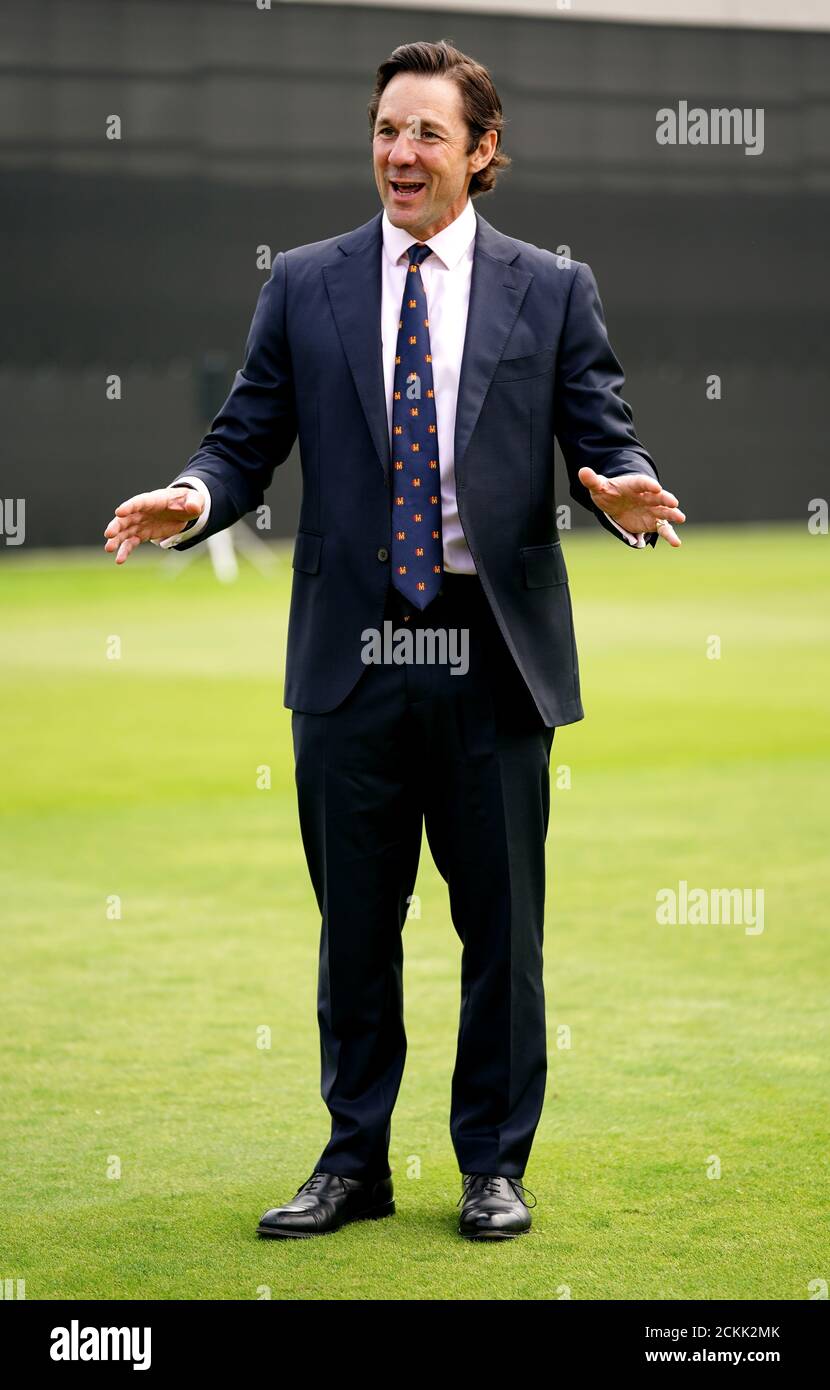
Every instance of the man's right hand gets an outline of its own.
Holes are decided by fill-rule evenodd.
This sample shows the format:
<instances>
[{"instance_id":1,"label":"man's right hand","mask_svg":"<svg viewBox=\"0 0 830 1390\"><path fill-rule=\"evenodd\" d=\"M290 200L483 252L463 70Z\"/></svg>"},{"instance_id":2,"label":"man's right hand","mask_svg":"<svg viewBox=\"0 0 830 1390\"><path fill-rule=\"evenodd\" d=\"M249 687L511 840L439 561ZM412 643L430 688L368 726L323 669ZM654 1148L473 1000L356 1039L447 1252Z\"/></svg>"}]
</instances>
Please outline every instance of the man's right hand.
<instances>
[{"instance_id":1,"label":"man's right hand","mask_svg":"<svg viewBox=\"0 0 830 1390\"><path fill-rule=\"evenodd\" d=\"M114 515L104 533L107 538L104 549L108 552L116 551L116 564L123 564L134 549L144 541L163 540L182 531L186 524L200 515L205 505L203 497L196 489L188 487L169 487L136 495L117 506Z\"/></svg>"}]
</instances>

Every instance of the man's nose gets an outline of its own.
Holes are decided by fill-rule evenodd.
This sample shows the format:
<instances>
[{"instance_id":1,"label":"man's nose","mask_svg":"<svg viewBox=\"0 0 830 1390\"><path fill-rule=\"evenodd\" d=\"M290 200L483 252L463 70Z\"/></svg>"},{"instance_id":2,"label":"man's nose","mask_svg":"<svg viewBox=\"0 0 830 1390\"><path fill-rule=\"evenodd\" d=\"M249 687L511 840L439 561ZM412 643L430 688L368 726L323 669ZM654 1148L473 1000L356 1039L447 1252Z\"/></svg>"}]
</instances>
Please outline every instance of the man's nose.
<instances>
[{"instance_id":1,"label":"man's nose","mask_svg":"<svg viewBox=\"0 0 830 1390\"><path fill-rule=\"evenodd\" d=\"M400 132L388 156L388 161L390 165L403 167L411 164L416 158L410 138L404 132Z\"/></svg>"}]
</instances>

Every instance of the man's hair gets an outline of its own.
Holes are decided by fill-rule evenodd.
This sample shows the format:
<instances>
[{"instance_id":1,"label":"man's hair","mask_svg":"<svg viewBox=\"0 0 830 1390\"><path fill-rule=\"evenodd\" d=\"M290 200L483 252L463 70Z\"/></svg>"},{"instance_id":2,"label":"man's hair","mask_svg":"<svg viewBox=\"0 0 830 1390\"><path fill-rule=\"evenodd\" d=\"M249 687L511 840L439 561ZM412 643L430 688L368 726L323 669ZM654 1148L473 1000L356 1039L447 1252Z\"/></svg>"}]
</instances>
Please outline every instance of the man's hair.
<instances>
[{"instance_id":1,"label":"man's hair","mask_svg":"<svg viewBox=\"0 0 830 1390\"><path fill-rule=\"evenodd\" d=\"M471 198L494 189L499 171L506 169L513 161L500 149L504 122L501 103L489 71L482 65L453 46L450 41L443 39L436 43L423 41L402 45L396 48L377 70L374 89L368 108L370 134L373 134L382 93L393 77L403 72L433 76L449 76L456 84L461 94L463 111L469 133L467 154L475 152L483 135L489 130L497 131L497 144L492 158L486 166L473 174L468 190Z\"/></svg>"}]
</instances>

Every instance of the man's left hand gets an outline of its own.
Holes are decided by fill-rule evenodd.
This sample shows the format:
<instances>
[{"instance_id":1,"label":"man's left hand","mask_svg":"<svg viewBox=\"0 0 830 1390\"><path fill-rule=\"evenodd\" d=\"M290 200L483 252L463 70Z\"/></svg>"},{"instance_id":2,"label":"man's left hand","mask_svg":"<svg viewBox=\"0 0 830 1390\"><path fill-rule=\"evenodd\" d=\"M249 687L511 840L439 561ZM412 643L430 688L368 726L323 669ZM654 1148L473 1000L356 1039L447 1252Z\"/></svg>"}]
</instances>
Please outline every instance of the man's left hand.
<instances>
[{"instance_id":1,"label":"man's left hand","mask_svg":"<svg viewBox=\"0 0 830 1390\"><path fill-rule=\"evenodd\" d=\"M595 506L626 530L635 534L655 532L675 548L682 544L671 523L683 523L686 518L680 509L677 497L665 490L657 479L648 474L629 474L607 479L587 466L578 471L578 479L588 491ZM666 520L666 525L656 526L659 520Z\"/></svg>"}]
</instances>

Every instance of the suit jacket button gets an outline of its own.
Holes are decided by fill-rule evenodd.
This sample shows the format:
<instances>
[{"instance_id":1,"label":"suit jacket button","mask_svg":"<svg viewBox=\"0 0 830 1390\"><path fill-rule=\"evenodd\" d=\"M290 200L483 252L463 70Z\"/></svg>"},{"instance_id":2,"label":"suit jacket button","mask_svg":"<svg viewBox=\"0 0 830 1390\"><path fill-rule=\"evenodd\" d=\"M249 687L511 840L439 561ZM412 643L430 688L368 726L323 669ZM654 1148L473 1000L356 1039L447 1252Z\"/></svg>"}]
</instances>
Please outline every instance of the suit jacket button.
<instances>
[{"instance_id":1,"label":"suit jacket button","mask_svg":"<svg viewBox=\"0 0 830 1390\"><path fill-rule=\"evenodd\" d=\"M384 562L388 560L389 556L388 549L384 547L380 547L377 551L377 557L379 561Z\"/></svg>"}]
</instances>

